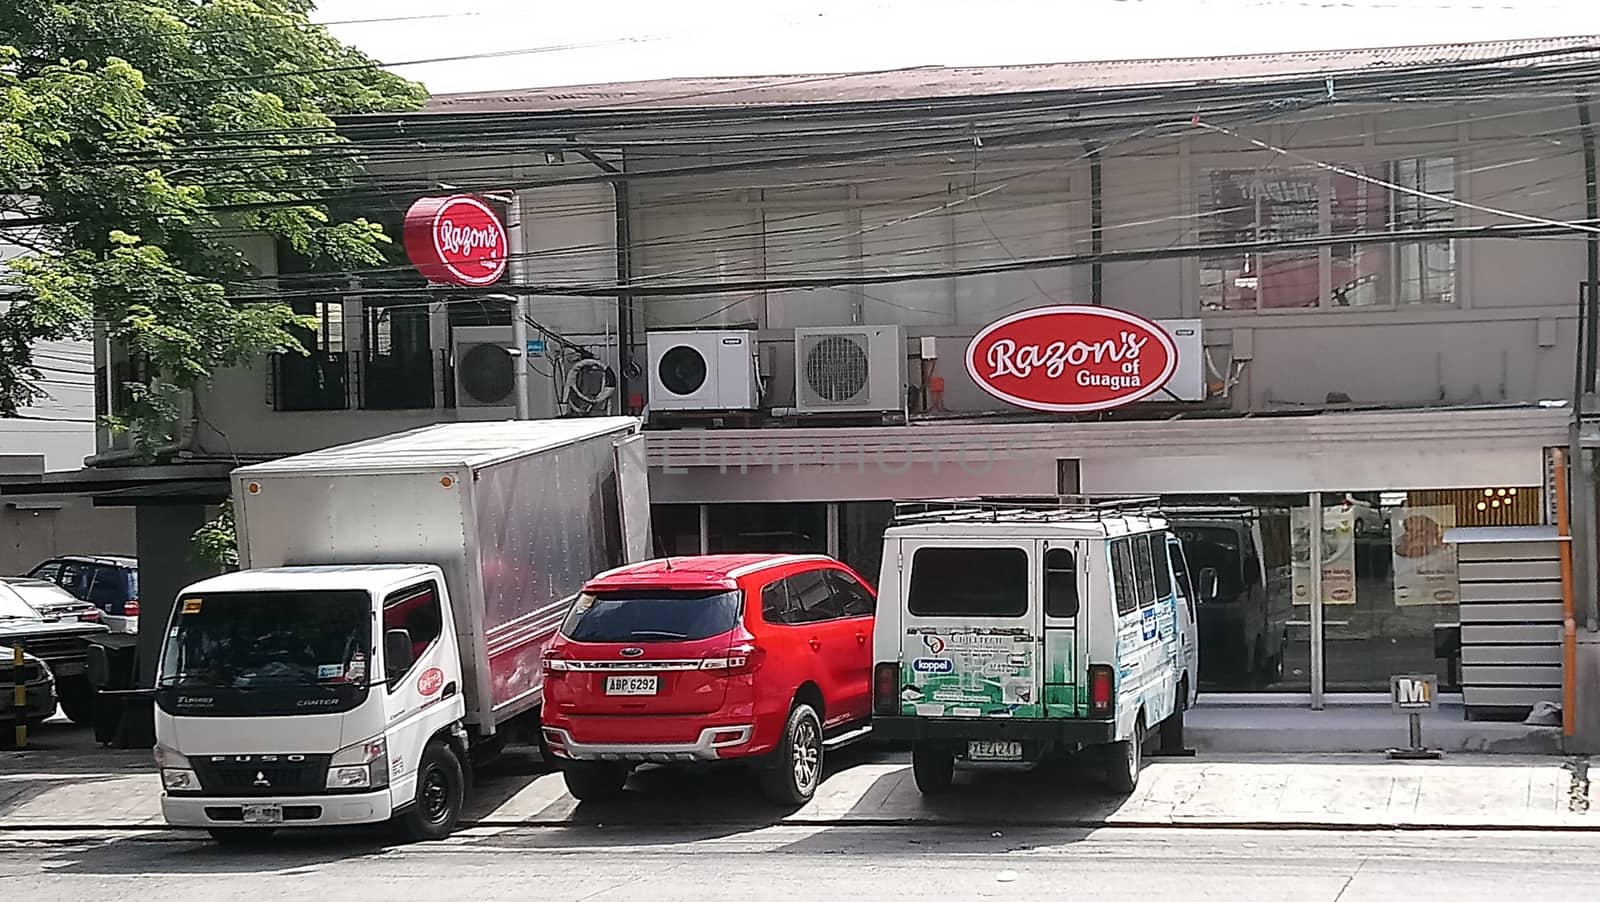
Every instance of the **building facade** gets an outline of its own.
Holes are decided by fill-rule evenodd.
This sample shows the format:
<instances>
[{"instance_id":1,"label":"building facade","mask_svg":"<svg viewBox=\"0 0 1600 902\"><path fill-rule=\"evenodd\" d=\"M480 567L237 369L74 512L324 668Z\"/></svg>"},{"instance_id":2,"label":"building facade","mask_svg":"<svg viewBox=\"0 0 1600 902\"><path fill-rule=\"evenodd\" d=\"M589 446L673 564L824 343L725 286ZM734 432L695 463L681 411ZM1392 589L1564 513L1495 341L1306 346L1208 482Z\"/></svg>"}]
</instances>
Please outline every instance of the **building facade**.
<instances>
[{"instance_id":1,"label":"building facade","mask_svg":"<svg viewBox=\"0 0 1600 902\"><path fill-rule=\"evenodd\" d=\"M533 415L646 414L659 552L754 550L831 552L871 575L895 502L956 496L1160 495L1168 504L1252 509L1263 528L1217 564L1269 590L1274 634L1213 638L1214 691L1270 690L1320 704L1337 694L1386 691L1391 673L1433 671L1488 714L1562 698L1562 587L1543 568L1562 545L1555 465L1571 444L1583 285L1593 281L1593 136L1583 95L1600 77L1593 39L1262 57L635 84L436 98L423 114L347 122L392 198L375 215L395 227L417 196L470 190L501 204L512 233L510 277L492 292L440 292L394 272L318 281L265 241L251 249L279 295L322 320L303 355L278 355L216 378L165 469L134 477L106 435L96 477L131 503L167 502L140 512L141 534L175 536L220 497L227 466L444 420L509 416L510 293L526 295ZM1095 305L1143 316L1178 335L1184 387L1114 411L1071 416L1024 410L986 392L964 362L975 334L1009 315L1056 305ZM659 388L684 375L673 346L748 341L749 353L720 359L713 394L685 403ZM829 404L859 394L878 370L894 376L864 404ZM1418 516L1441 532L1413 559ZM114 349L99 349L106 367L127 366Z\"/></svg>"}]
</instances>

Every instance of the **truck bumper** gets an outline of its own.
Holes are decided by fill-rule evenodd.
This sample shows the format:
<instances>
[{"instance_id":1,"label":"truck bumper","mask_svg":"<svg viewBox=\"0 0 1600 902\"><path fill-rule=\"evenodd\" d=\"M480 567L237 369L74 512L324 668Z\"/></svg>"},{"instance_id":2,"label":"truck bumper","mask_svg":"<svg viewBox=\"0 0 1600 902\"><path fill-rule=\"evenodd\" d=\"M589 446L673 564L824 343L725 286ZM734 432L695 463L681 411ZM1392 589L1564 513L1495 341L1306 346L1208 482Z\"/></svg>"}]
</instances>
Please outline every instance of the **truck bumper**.
<instances>
[{"instance_id":1,"label":"truck bumper","mask_svg":"<svg viewBox=\"0 0 1600 902\"><path fill-rule=\"evenodd\" d=\"M161 802L163 817L172 826L205 828L258 826L268 828L290 828L366 824L388 821L393 813L390 792L386 789L369 793L263 798L259 797L179 796L163 794ZM281 806L283 818L280 824L243 824L243 806L264 804Z\"/></svg>"},{"instance_id":2,"label":"truck bumper","mask_svg":"<svg viewBox=\"0 0 1600 902\"><path fill-rule=\"evenodd\" d=\"M980 718L934 718L890 716L872 718L874 737L891 740L931 740L954 741L977 740L1016 740L1030 742L1052 742L1076 745L1094 745L1112 742L1116 739L1116 724L1108 720Z\"/></svg>"}]
</instances>

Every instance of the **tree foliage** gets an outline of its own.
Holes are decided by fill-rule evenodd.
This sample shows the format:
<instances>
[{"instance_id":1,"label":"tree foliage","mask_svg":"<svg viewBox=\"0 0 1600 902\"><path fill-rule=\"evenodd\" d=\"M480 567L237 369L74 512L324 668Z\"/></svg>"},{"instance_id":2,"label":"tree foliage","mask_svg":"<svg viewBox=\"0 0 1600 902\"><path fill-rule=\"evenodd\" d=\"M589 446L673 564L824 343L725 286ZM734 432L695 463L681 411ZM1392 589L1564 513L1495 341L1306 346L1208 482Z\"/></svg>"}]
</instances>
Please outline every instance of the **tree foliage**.
<instances>
[{"instance_id":1,"label":"tree foliage","mask_svg":"<svg viewBox=\"0 0 1600 902\"><path fill-rule=\"evenodd\" d=\"M426 97L421 87L377 68L372 60L307 22L312 0L6 0L0 14L0 237L33 250L0 273L10 305L0 315L0 416L39 399L41 375L28 350L35 341L89 337L97 325L144 364L152 378L125 386L132 403L111 426L132 431L136 446L150 451L173 439L178 398L205 384L214 372L276 350L298 350L293 328L305 323L284 303L239 303L236 296L262 293L245 250L248 236L269 236L290 246L317 270L334 271L384 264L392 249L380 226L319 200L350 189L362 173L362 158L333 128L332 116L417 108Z\"/></svg>"}]
</instances>

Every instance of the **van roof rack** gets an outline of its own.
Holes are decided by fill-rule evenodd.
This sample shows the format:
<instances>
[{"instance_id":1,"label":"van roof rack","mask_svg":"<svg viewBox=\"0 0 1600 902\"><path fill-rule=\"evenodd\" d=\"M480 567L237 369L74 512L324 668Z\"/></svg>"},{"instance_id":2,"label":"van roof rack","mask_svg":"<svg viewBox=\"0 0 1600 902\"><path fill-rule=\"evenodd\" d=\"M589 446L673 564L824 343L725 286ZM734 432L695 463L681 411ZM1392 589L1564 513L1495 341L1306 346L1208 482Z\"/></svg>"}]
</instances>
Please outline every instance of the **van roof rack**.
<instances>
[{"instance_id":1,"label":"van roof rack","mask_svg":"<svg viewBox=\"0 0 1600 902\"><path fill-rule=\"evenodd\" d=\"M1162 513L1159 497L1112 498L1078 495L1056 496L986 497L964 497L896 502L892 525L934 522L1061 522L1099 520L1132 516L1154 516Z\"/></svg>"}]
</instances>

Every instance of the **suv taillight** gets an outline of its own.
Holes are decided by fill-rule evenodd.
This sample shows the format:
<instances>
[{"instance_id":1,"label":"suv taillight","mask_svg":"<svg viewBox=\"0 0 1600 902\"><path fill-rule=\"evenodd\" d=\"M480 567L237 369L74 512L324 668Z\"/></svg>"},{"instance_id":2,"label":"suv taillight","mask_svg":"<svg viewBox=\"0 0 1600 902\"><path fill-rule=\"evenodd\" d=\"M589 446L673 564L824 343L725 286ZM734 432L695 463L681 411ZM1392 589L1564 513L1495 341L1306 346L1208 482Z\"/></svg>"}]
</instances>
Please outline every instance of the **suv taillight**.
<instances>
[{"instance_id":1,"label":"suv taillight","mask_svg":"<svg viewBox=\"0 0 1600 902\"><path fill-rule=\"evenodd\" d=\"M1114 689L1114 672L1109 665L1092 665L1089 669L1089 689L1090 711L1092 716L1108 716L1112 713Z\"/></svg>"},{"instance_id":2,"label":"suv taillight","mask_svg":"<svg viewBox=\"0 0 1600 902\"><path fill-rule=\"evenodd\" d=\"M701 660L701 670L724 671L731 675L750 673L760 668L765 658L765 650L754 644L747 642L731 647L725 656L708 657Z\"/></svg>"},{"instance_id":3,"label":"suv taillight","mask_svg":"<svg viewBox=\"0 0 1600 902\"><path fill-rule=\"evenodd\" d=\"M543 671L546 677L562 677L570 670L569 665L562 655L560 651L553 649L548 649L543 653L542 664Z\"/></svg>"},{"instance_id":4,"label":"suv taillight","mask_svg":"<svg viewBox=\"0 0 1600 902\"><path fill-rule=\"evenodd\" d=\"M139 602L137 598L130 598L125 602L124 611L124 616L137 617L140 612Z\"/></svg>"},{"instance_id":5,"label":"suv taillight","mask_svg":"<svg viewBox=\"0 0 1600 902\"><path fill-rule=\"evenodd\" d=\"M874 671L873 694L873 710L875 714L882 716L897 714L899 710L900 666L897 662L883 662L876 665Z\"/></svg>"}]
</instances>

